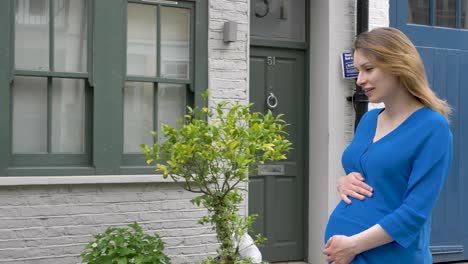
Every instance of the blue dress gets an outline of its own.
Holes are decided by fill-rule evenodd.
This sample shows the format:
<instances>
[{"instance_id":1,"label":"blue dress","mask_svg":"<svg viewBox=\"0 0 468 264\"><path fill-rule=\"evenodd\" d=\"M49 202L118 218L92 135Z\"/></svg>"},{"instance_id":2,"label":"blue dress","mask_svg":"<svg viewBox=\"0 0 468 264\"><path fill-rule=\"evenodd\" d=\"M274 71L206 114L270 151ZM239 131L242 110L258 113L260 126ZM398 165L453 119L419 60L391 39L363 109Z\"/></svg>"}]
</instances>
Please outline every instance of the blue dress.
<instances>
[{"instance_id":1,"label":"blue dress","mask_svg":"<svg viewBox=\"0 0 468 264\"><path fill-rule=\"evenodd\" d=\"M373 187L374 191L372 199L367 197L362 201L352 198L352 204L348 205L343 200L339 203L331 215L325 231L325 242L333 235L342 235L351 236L378 224L393 238L393 242L364 252L356 256L352 263L357 264L393 264L397 263L410 264L432 264L432 257L429 249L431 214L439 193L447 177L452 159L452 135L447 121L443 115L425 106L416 111L395 129L376 142L372 143L376 129L378 115L385 109L375 109L368 112L363 116L352 141L342 155L342 164L346 174L353 172L358 172L362 174L368 184Z\"/></svg>"}]
</instances>

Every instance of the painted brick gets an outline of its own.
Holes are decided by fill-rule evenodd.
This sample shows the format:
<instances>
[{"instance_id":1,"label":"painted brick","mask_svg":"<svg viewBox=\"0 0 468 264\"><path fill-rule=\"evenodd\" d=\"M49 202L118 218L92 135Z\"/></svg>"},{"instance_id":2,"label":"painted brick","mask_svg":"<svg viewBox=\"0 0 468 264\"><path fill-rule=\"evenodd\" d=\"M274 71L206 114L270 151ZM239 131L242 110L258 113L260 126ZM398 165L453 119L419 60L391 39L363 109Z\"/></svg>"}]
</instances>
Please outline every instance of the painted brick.
<instances>
[{"instance_id":1,"label":"painted brick","mask_svg":"<svg viewBox=\"0 0 468 264\"><path fill-rule=\"evenodd\" d=\"M372 29L378 27L384 27L389 26L389 1L387 0L370 0L369 3L369 29Z\"/></svg>"},{"instance_id":2,"label":"painted brick","mask_svg":"<svg viewBox=\"0 0 468 264\"><path fill-rule=\"evenodd\" d=\"M242 103L248 103L248 77L248 35L249 29L248 25L249 17L249 1L245 0L220 0L218 1L210 1L210 12L209 27L210 31L209 38L209 75L210 105L223 100L231 100ZM234 21L238 23L237 41L230 43L224 43L223 38L223 31L224 23L228 21Z\"/></svg>"},{"instance_id":3,"label":"painted brick","mask_svg":"<svg viewBox=\"0 0 468 264\"><path fill-rule=\"evenodd\" d=\"M155 184L151 186L147 184L116 184L108 186L92 185L60 186L48 187L41 191L41 187L34 186L28 187L0 187L2 198L15 194L17 203L10 203L0 199L0 263L79 263L78 255L95 233L102 232L109 226L122 226L137 220L150 234L155 232L161 235L166 244L166 253L173 257L173 263L190 263L200 260L201 256L206 256L215 252L217 245L216 238L210 226L200 226L197 222L199 218L205 214L205 210L198 208L190 203L193 194L180 189L181 187L174 184ZM52 200L44 198L56 196L53 203L47 204Z\"/></svg>"}]
</instances>

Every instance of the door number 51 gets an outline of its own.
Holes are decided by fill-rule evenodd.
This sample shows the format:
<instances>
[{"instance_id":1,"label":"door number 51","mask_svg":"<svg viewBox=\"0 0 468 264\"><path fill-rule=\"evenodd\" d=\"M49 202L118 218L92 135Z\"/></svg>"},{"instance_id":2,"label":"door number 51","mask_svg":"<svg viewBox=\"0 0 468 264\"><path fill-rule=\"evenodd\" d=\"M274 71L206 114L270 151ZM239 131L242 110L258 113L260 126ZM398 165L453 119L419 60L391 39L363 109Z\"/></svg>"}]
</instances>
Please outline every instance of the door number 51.
<instances>
[{"instance_id":1,"label":"door number 51","mask_svg":"<svg viewBox=\"0 0 468 264\"><path fill-rule=\"evenodd\" d=\"M276 58L273 56L268 56L267 59L267 64L268 66L272 66L276 65Z\"/></svg>"}]
</instances>

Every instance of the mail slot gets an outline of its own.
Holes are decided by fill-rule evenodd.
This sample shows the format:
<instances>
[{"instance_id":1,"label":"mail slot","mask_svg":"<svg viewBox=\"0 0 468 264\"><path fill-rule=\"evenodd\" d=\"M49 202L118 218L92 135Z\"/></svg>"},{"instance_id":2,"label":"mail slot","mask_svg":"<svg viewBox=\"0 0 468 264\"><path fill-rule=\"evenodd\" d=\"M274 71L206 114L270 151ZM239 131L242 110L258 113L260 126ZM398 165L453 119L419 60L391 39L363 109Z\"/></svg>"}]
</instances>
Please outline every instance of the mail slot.
<instances>
[{"instance_id":1,"label":"mail slot","mask_svg":"<svg viewBox=\"0 0 468 264\"><path fill-rule=\"evenodd\" d=\"M258 168L258 175L285 175L285 166L283 165L259 165Z\"/></svg>"}]
</instances>

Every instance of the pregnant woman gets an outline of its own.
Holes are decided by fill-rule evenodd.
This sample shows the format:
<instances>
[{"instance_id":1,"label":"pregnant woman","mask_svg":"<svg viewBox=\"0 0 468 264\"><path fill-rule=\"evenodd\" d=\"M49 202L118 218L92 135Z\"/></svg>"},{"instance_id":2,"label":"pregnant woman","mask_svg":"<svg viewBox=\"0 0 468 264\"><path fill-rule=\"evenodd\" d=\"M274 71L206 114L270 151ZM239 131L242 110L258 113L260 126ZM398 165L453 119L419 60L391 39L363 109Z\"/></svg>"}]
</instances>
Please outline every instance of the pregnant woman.
<instances>
[{"instance_id":1,"label":"pregnant woman","mask_svg":"<svg viewBox=\"0 0 468 264\"><path fill-rule=\"evenodd\" d=\"M358 35L354 45L354 63L359 72L357 84L363 88L370 101L374 103L381 102L385 103L385 108L371 110L362 117L353 140L342 155L342 164L347 176L340 178L338 187L342 200L331 214L325 233L325 248L323 252L327 261L336 264L386 264L432 264L432 258L429 248L431 217L432 210L448 174L452 157L452 135L447 120L451 110L446 102L438 98L430 88L425 73L422 61L416 49L409 39L399 30L391 28L379 28Z\"/></svg>"}]
</instances>

